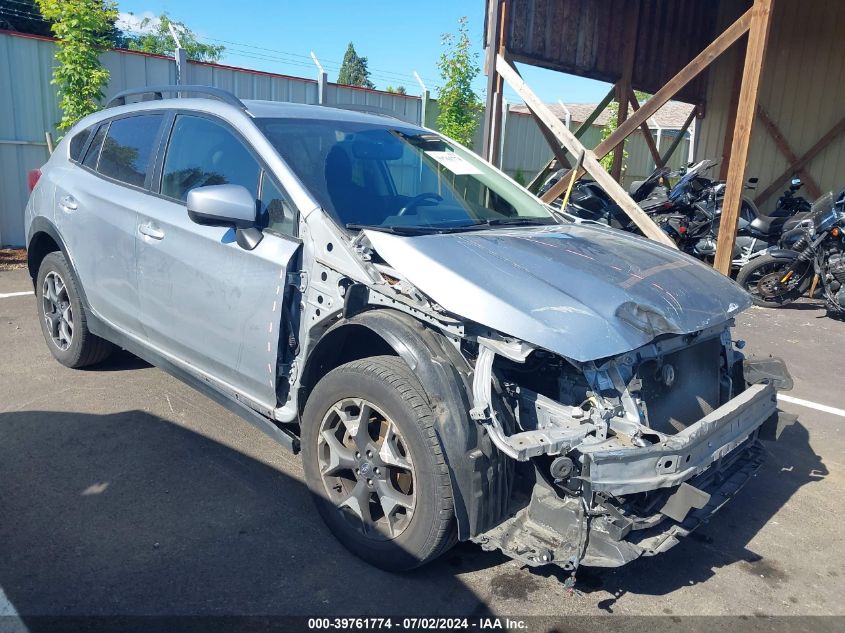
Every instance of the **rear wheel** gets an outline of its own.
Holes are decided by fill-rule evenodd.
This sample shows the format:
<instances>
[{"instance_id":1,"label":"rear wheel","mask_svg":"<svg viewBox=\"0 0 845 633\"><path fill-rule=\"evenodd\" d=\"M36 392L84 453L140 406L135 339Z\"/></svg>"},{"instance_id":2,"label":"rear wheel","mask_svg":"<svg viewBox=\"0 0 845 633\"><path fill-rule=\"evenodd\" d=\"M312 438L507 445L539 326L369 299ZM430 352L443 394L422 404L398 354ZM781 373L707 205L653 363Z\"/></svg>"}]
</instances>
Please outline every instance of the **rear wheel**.
<instances>
[{"instance_id":1,"label":"rear wheel","mask_svg":"<svg viewBox=\"0 0 845 633\"><path fill-rule=\"evenodd\" d=\"M77 284L62 252L52 252L45 256L39 268L36 284L37 305L43 334L52 355L62 364L71 368L79 368L101 362L114 350L112 344L91 333L87 327L87 316L81 302Z\"/></svg>"},{"instance_id":2,"label":"rear wheel","mask_svg":"<svg viewBox=\"0 0 845 633\"><path fill-rule=\"evenodd\" d=\"M804 264L802 269L797 270L784 281L788 273L787 269L795 260L781 257L777 258L770 255L763 255L752 260L741 268L737 276L736 280L751 296L754 303L759 306L774 308L788 304L798 299L806 287L806 276L809 269L810 263Z\"/></svg>"},{"instance_id":3,"label":"rear wheel","mask_svg":"<svg viewBox=\"0 0 845 633\"><path fill-rule=\"evenodd\" d=\"M451 483L441 444L434 429L434 419L421 387L406 365L397 357L381 356L351 362L332 371L317 384L309 398L303 415L302 450L306 481L323 519L334 534L349 550L375 566L394 571L407 570L426 563L446 551L455 541L455 522Z\"/></svg>"}]
</instances>

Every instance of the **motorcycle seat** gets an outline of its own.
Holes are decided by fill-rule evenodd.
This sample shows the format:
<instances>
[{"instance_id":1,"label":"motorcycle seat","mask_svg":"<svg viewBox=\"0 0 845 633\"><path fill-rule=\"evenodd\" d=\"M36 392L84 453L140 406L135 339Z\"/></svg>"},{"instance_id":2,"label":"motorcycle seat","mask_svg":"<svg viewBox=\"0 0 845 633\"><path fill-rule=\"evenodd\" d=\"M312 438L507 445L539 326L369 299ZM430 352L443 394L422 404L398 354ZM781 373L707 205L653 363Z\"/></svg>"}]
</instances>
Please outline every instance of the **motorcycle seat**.
<instances>
[{"instance_id":1,"label":"motorcycle seat","mask_svg":"<svg viewBox=\"0 0 845 633\"><path fill-rule=\"evenodd\" d=\"M800 213L791 217L785 216L777 216L759 215L749 223L748 228L751 233L770 238L779 236L781 233L794 227L805 217L806 213Z\"/></svg>"}]
</instances>

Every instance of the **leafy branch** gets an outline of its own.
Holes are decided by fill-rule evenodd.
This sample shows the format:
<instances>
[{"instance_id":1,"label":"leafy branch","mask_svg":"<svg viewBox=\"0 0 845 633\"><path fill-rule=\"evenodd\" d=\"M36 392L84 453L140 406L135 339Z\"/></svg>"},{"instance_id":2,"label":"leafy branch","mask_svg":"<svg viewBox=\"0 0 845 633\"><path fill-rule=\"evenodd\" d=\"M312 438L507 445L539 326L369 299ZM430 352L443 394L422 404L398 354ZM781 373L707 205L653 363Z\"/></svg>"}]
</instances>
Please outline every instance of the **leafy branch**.
<instances>
[{"instance_id":1,"label":"leafy branch","mask_svg":"<svg viewBox=\"0 0 845 633\"><path fill-rule=\"evenodd\" d=\"M70 128L80 119L99 108L99 100L103 98L102 88L108 81L110 72L101 66L99 55L111 47L111 32L118 15L116 4L111 0L36 0L41 13L51 23L51 29L58 41L58 47L55 57L59 65L54 68L52 83L58 86L60 105L63 115L57 129L64 131Z\"/></svg>"}]
</instances>

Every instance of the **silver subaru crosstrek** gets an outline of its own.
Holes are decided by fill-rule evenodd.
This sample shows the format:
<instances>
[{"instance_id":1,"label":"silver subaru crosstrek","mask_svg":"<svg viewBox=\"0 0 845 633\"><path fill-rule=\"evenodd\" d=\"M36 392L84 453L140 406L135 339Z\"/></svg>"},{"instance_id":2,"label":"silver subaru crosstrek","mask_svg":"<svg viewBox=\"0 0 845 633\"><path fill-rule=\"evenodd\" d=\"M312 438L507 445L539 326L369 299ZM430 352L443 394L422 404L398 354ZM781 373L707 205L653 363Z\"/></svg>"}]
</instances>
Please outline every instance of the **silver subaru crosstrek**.
<instances>
[{"instance_id":1,"label":"silver subaru crosstrek","mask_svg":"<svg viewBox=\"0 0 845 633\"><path fill-rule=\"evenodd\" d=\"M573 572L579 565L614 566L664 551L707 519L751 477L762 461L761 441L776 410L776 388L789 388L789 375L779 361L748 362L731 339L732 318L751 303L740 287L703 264L661 244L559 215L477 155L435 132L386 117L325 107L239 100L225 91L197 86L170 86L125 92L72 128L44 167L29 180L34 186L26 212L29 265L47 347L68 368L97 364L119 346L161 367L227 406L294 452L302 451L306 482L329 529L353 552L383 569L407 569L428 562L459 540L470 540L532 565L555 564Z\"/></svg>"}]
</instances>

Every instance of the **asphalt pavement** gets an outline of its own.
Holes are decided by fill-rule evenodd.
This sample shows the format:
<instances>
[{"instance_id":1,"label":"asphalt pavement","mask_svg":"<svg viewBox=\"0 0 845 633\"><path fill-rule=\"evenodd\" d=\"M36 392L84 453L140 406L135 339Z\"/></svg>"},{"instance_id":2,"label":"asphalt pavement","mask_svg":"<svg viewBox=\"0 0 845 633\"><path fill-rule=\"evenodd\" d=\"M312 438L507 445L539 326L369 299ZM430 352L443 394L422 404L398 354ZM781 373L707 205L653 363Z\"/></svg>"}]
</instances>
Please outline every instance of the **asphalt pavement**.
<instances>
[{"instance_id":1,"label":"asphalt pavement","mask_svg":"<svg viewBox=\"0 0 845 633\"><path fill-rule=\"evenodd\" d=\"M25 271L0 272L0 615L280 614L291 615L586 615L845 615L842 519L845 514L845 482L843 478L845 417L785 402L781 403L786 428L757 477L708 524L667 553L614 570L581 568L574 592L564 586L565 575L552 568L533 570L471 544L460 544L441 559L413 573L397 575L376 570L347 553L321 523L308 497L299 460L232 414L165 373L123 351L99 368L67 370L52 359L42 338L32 295L15 295L32 289ZM827 318L818 304L807 302L776 311L753 308L738 319L737 335L748 342L748 354L783 356L795 379L794 397L845 410L842 351L845 323Z\"/></svg>"}]
</instances>

